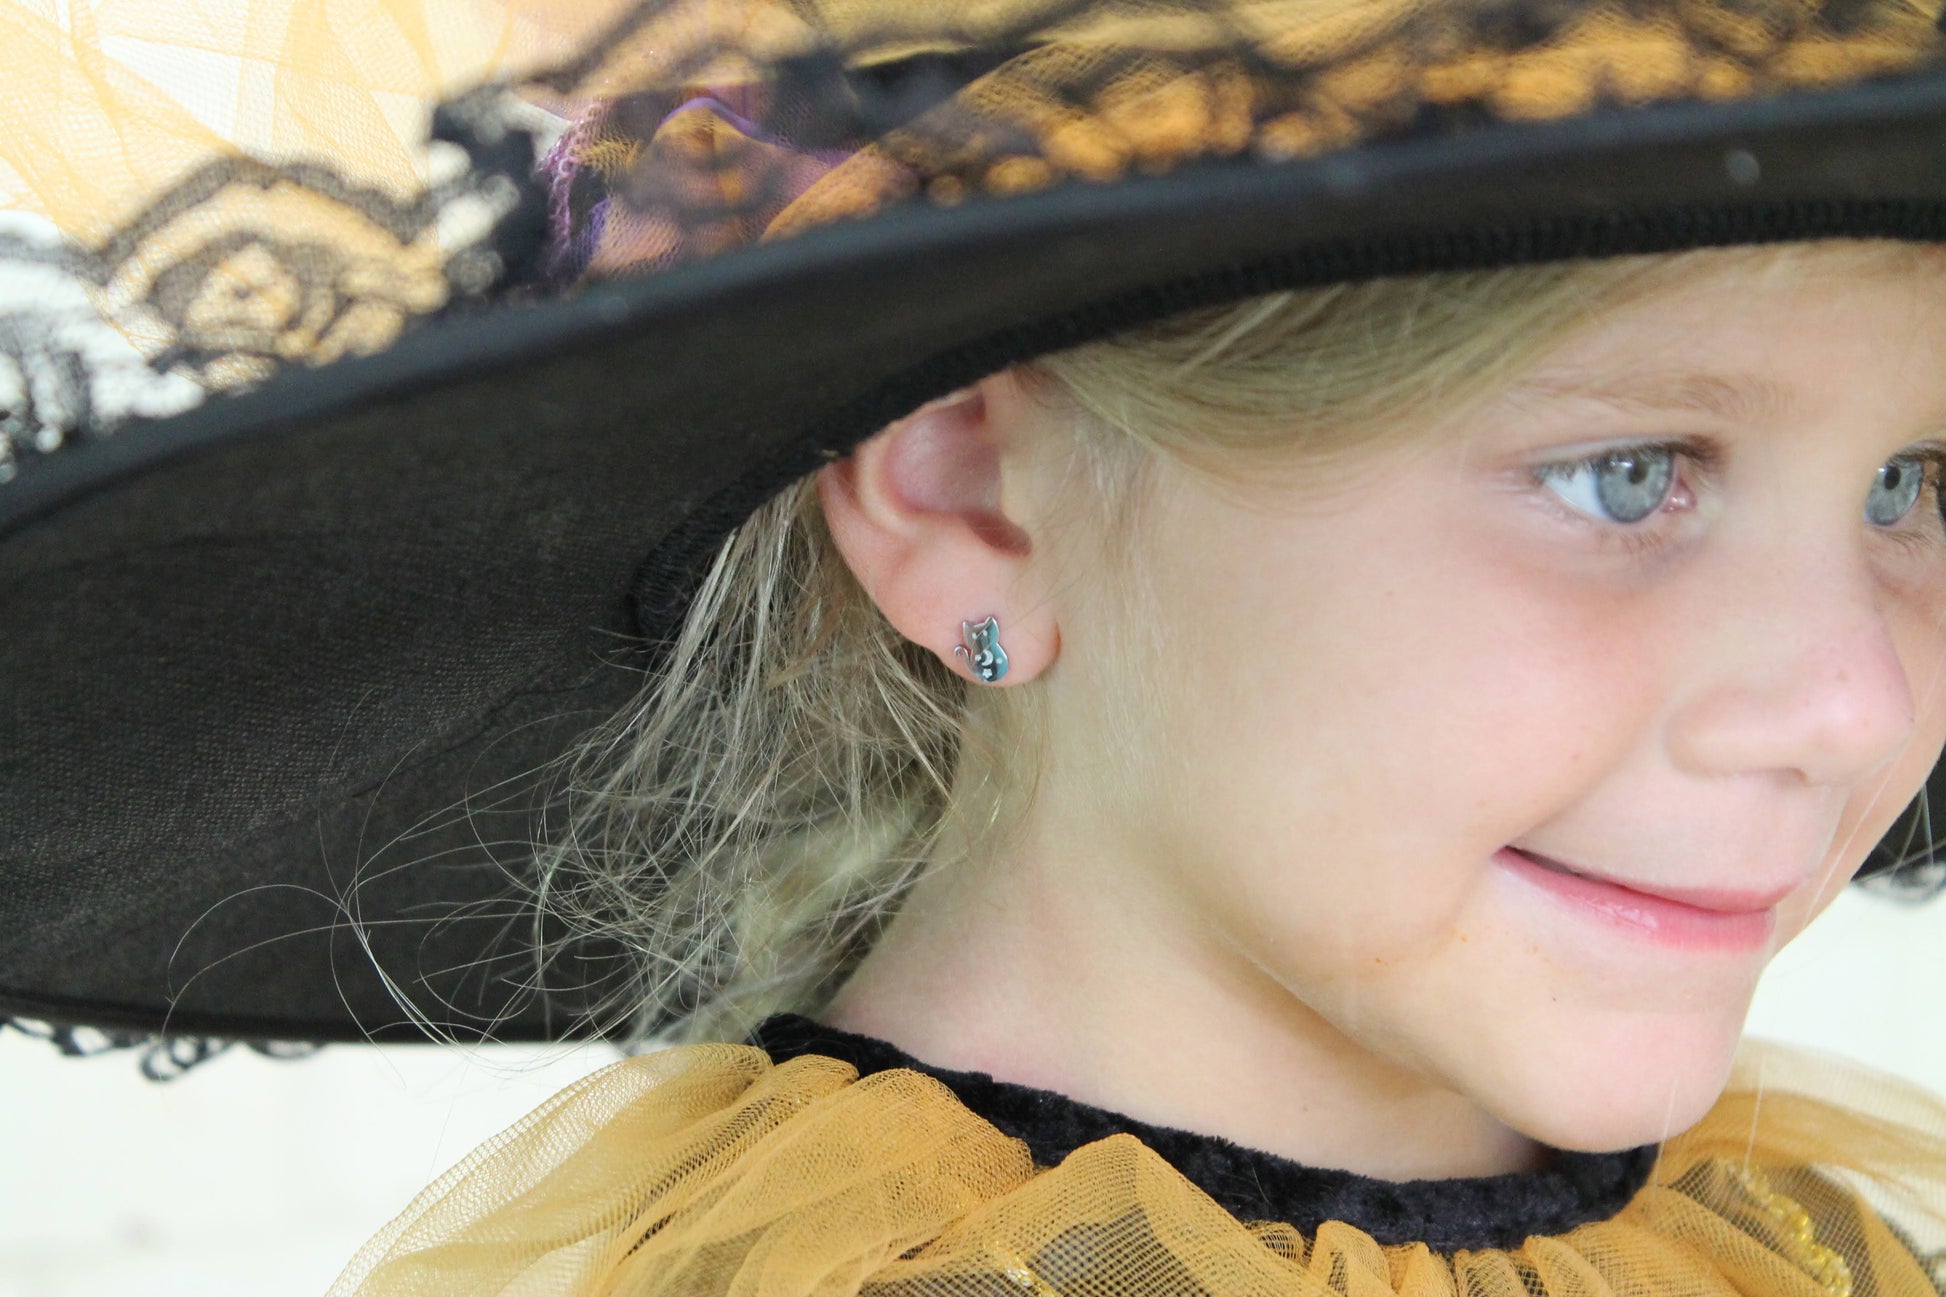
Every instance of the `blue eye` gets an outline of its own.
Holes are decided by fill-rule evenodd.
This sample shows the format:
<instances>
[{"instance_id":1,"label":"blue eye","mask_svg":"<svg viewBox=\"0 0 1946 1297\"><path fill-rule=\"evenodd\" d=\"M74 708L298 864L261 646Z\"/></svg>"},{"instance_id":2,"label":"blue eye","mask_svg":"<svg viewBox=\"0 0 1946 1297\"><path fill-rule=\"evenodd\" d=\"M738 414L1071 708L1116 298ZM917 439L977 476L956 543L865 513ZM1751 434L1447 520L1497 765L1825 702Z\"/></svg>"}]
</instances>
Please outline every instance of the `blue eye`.
<instances>
[{"instance_id":1,"label":"blue eye","mask_svg":"<svg viewBox=\"0 0 1946 1297\"><path fill-rule=\"evenodd\" d=\"M1867 520L1879 526L1889 526L1904 518L1919 498L1925 483L1925 470L1923 461L1907 458L1895 458L1880 467L1865 506Z\"/></svg>"},{"instance_id":2,"label":"blue eye","mask_svg":"<svg viewBox=\"0 0 1946 1297\"><path fill-rule=\"evenodd\" d=\"M1631 524L1647 518L1665 503L1675 480L1675 452L1666 446L1639 446L1608 452L1579 461L1537 466L1534 471L1538 479L1566 503L1583 514L1620 524Z\"/></svg>"}]
</instances>

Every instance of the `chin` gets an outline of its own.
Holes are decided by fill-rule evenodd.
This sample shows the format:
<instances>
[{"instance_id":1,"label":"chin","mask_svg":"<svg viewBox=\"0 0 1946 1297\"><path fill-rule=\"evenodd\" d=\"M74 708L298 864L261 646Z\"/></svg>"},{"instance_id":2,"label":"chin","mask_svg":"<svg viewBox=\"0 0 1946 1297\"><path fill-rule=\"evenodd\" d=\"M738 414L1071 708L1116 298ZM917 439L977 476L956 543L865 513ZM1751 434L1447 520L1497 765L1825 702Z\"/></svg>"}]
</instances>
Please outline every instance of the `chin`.
<instances>
[{"instance_id":1,"label":"chin","mask_svg":"<svg viewBox=\"0 0 1946 1297\"><path fill-rule=\"evenodd\" d=\"M1655 1142L1687 1130L1703 1118L1720 1097L1729 1078L1743 1024L1737 1019L1656 1020L1606 1032L1581 1032L1567 1036L1553 1049L1528 1051L1501 1102L1486 1104L1501 1120L1530 1138L1566 1151L1609 1152Z\"/></svg>"}]
</instances>

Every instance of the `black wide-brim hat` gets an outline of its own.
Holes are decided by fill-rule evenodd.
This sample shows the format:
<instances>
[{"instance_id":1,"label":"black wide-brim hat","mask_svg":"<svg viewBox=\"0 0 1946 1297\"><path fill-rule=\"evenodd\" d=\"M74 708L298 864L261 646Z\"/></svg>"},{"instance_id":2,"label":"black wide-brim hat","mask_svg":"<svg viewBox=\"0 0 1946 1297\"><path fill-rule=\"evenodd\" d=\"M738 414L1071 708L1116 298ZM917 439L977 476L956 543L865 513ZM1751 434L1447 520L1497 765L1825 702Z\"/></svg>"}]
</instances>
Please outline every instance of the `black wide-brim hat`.
<instances>
[{"instance_id":1,"label":"black wide-brim hat","mask_svg":"<svg viewBox=\"0 0 1946 1297\"><path fill-rule=\"evenodd\" d=\"M445 103L433 133L466 151L467 166L410 199L358 186L328 165L215 157L87 248L18 241L0 255L44 287L0 321L0 685L0 1014L131 1031L292 1040L564 1038L594 1029L586 1011L629 952L588 945L537 974L520 880L559 791L535 775L628 701L662 658L704 565L758 504L916 406L1009 364L1195 306L1336 280L1828 236L1946 239L1946 48L1933 7L1882 0L1497 0L939 5L888 0L839 6L647 3L620 17L565 66ZM534 138L535 99L579 106L556 142ZM1867 864L1883 871L1914 854L1909 816ZM423 1026L401 1011L392 990L440 1011Z\"/></svg>"}]
</instances>

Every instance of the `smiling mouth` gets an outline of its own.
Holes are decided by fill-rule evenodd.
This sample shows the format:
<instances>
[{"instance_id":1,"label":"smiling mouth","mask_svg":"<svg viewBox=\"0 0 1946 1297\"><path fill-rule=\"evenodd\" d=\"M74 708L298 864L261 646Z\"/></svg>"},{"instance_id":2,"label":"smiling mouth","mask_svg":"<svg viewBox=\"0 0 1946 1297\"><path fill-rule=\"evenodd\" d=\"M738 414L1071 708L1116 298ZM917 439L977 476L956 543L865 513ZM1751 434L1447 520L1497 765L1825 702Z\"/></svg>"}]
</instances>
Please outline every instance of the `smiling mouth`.
<instances>
[{"instance_id":1,"label":"smiling mouth","mask_svg":"<svg viewBox=\"0 0 1946 1297\"><path fill-rule=\"evenodd\" d=\"M1510 845L1503 849L1543 869L1652 900L1715 914L1759 914L1768 912L1798 888L1796 884L1764 890L1744 889L1651 887L1590 872L1533 851Z\"/></svg>"},{"instance_id":2,"label":"smiling mouth","mask_svg":"<svg viewBox=\"0 0 1946 1297\"><path fill-rule=\"evenodd\" d=\"M1733 955L1742 960L1768 946L1778 920L1774 902L1786 894L1713 891L1652 891L1608 879L1523 849L1506 846L1495 853L1494 862L1518 884L1599 930L1617 933L1630 942L1643 942L1666 951Z\"/></svg>"}]
</instances>

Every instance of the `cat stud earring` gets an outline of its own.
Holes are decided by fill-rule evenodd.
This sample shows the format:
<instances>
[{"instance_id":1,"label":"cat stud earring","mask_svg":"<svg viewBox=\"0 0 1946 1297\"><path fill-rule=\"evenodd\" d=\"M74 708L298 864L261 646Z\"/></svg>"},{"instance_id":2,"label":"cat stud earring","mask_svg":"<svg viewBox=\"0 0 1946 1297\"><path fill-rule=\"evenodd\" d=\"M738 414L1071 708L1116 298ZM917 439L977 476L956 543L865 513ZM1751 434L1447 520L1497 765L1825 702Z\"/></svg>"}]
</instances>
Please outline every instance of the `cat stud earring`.
<instances>
[{"instance_id":1,"label":"cat stud earring","mask_svg":"<svg viewBox=\"0 0 1946 1297\"><path fill-rule=\"evenodd\" d=\"M1009 664L1008 656L998 642L999 630L996 617L990 616L978 624L962 621L962 637L964 642L953 649L955 656L969 660L980 678L987 683L994 683L1005 675Z\"/></svg>"}]
</instances>

